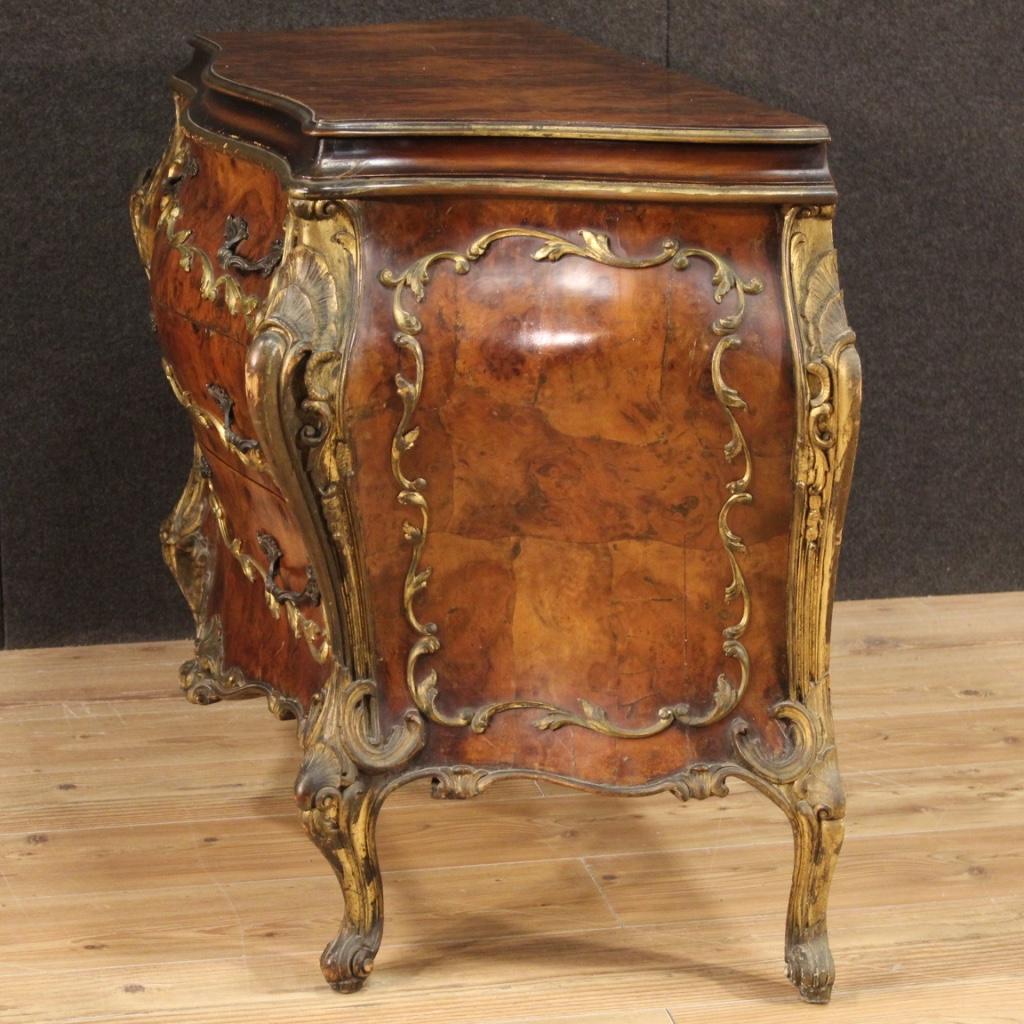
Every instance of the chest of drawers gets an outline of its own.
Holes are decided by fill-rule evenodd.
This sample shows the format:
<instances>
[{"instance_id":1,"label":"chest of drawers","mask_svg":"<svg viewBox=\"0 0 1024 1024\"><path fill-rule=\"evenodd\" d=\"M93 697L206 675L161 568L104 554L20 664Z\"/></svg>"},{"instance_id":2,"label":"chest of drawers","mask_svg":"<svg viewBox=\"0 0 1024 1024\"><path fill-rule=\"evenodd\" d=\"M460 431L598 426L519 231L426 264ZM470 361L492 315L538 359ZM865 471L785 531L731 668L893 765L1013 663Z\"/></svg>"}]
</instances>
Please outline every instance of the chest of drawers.
<instances>
[{"instance_id":1,"label":"chest of drawers","mask_svg":"<svg viewBox=\"0 0 1024 1024\"><path fill-rule=\"evenodd\" d=\"M181 675L188 698L201 703L262 692L276 713L299 719L303 754L296 789L304 824L342 882L344 924L321 958L325 976L338 990L356 990L369 974L382 936L382 891L374 843L375 820L386 796L409 780L430 777L437 797L471 797L499 779L529 776L600 793L725 796L729 779L751 784L786 812L796 840L786 942L788 973L806 1000L827 1001L834 976L825 923L828 887L842 840L844 808L829 705L829 616L859 417L859 366L837 279L825 127L527 22L396 25L286 33L230 33L194 39L194 60L173 78L177 118L166 153L133 194L131 209L168 381L195 430L195 459L182 498L161 531L165 555L197 619L196 652Z\"/></svg>"}]
</instances>

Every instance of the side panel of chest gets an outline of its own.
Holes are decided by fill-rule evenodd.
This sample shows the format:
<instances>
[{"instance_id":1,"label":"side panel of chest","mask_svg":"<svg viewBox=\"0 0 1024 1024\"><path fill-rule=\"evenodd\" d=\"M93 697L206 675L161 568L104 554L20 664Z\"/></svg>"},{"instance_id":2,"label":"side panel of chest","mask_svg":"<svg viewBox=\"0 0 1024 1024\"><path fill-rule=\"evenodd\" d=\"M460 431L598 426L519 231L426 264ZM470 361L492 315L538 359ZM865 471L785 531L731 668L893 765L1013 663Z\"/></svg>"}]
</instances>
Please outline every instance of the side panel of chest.
<instances>
[{"instance_id":1,"label":"side panel of chest","mask_svg":"<svg viewBox=\"0 0 1024 1024\"><path fill-rule=\"evenodd\" d=\"M786 585L793 506L794 375L781 294L778 218L774 208L462 199L362 203L357 209L364 283L345 396L381 690L396 715L414 699L433 723L424 757L428 763L505 763L632 785L694 761L728 756L727 720L734 710L764 727L768 707L786 694Z\"/></svg>"}]
</instances>

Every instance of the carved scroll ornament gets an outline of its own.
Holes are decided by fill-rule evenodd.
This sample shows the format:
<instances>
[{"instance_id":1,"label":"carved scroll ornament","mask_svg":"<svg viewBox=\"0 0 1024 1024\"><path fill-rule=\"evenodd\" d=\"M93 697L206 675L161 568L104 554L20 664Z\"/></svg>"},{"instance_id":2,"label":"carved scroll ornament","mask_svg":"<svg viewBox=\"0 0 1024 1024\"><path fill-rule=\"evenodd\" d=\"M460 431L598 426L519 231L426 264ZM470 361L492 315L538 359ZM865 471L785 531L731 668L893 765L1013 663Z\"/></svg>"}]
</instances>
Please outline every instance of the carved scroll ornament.
<instances>
[{"instance_id":1,"label":"carved scroll ornament","mask_svg":"<svg viewBox=\"0 0 1024 1024\"><path fill-rule=\"evenodd\" d=\"M607 236L580 230L581 244L542 229L504 228L482 235L463 252L441 251L423 256L402 272L381 271L379 281L394 290L393 317L396 328L395 343L408 358L408 368L396 375L395 386L404 408L392 442L391 461L400 503L418 512L418 522L405 522L403 535L412 548L402 599L406 620L417 637L407 655L406 682L417 708L433 722L485 731L495 714L518 709L534 709L546 712L533 724L543 731L575 726L616 738L641 738L655 735L673 726L705 726L722 720L738 706L750 678L750 659L742 640L750 620L750 596L738 557L745 545L729 524L729 514L736 505L751 503L752 464L749 449L736 414L747 408L742 396L726 382L722 367L724 355L742 344L737 332L744 317L747 296L759 294L764 286L758 279L743 280L723 257L702 248L686 247L676 240L663 241L660 252L648 257L628 257L615 253ZM718 515L718 530L732 578L724 593L727 604L739 600L742 609L737 620L723 629L723 654L737 664L740 676L734 681L724 671L716 678L711 705L699 710L682 703L661 707L651 723L631 728L612 721L604 708L580 698L577 713L542 700L500 700L450 713L441 708L437 672L423 669L420 662L442 648L436 623L421 620L415 604L426 588L432 569L421 565L431 517L423 479L407 471L404 458L413 450L421 430L414 421L424 382L425 360L419 337L423 324L405 305L406 292L422 303L433 266L449 262L457 274L466 274L498 240L510 238L536 239L543 243L531 255L535 261L557 262L565 257L584 258L607 266L636 270L668 265L679 272L688 269L693 258L711 264L714 301L719 304L730 294L736 302L732 313L717 318L710 327L718 339L710 361L714 393L724 413L730 435L723 452L728 463L741 459L742 473L727 484L727 493Z\"/></svg>"}]
</instances>

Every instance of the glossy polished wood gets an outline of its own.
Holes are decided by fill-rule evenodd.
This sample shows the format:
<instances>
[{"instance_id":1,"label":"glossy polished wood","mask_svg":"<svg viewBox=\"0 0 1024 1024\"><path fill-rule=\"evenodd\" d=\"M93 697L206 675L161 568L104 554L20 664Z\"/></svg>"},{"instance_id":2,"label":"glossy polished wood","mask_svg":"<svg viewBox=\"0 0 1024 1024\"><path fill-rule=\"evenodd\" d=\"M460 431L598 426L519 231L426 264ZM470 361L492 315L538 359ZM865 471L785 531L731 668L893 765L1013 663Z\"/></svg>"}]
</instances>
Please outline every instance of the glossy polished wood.
<instances>
[{"instance_id":1,"label":"glossy polished wood","mask_svg":"<svg viewBox=\"0 0 1024 1024\"><path fill-rule=\"evenodd\" d=\"M260 581L247 580L236 558L217 558L207 613L219 616L223 624L224 665L240 668L248 679L267 682L288 696L297 698L305 708L324 684L330 668L316 662L307 644L290 629L285 615L271 613ZM273 536L283 551L281 582L288 589L301 591L305 584L308 558L303 537L282 497L270 489L244 479L215 447L204 448L212 476L212 484L227 513L228 520L245 551L264 566L267 558L260 548L256 534L263 530ZM318 607L304 607L303 615L322 626L322 614ZM223 552L223 541L212 522L207 524L211 541Z\"/></svg>"},{"instance_id":2,"label":"glossy polished wood","mask_svg":"<svg viewBox=\"0 0 1024 1024\"><path fill-rule=\"evenodd\" d=\"M287 32L221 32L196 36L195 45L213 55L204 77L211 90L242 96L303 118L304 129L315 135L458 133L465 132L570 135L582 132L606 138L624 138L638 133L682 137L691 132L742 131L753 138L826 140L826 127L810 119L775 109L676 72L628 58L590 42L527 19L510 19L351 26Z\"/></svg>"},{"instance_id":3,"label":"glossy polished wood","mask_svg":"<svg viewBox=\"0 0 1024 1024\"><path fill-rule=\"evenodd\" d=\"M773 109L670 70L636 61L543 25L515 19L504 21L438 22L265 33L219 33L194 38L194 58L174 79L191 98L185 118L198 129L256 143L255 155L279 159L295 186L310 191L352 195L414 190L460 191L481 175L492 178L488 191L553 190L558 182L588 181L622 189L627 182L658 182L679 192L700 183L742 194L754 187L834 199L826 153L827 129L815 121Z\"/></svg>"},{"instance_id":4,"label":"glossy polished wood","mask_svg":"<svg viewBox=\"0 0 1024 1024\"><path fill-rule=\"evenodd\" d=\"M535 261L536 239L504 239L463 277L443 263L431 270L425 298L414 310L421 321L426 379L416 421L421 430L407 470L426 481L431 526L424 557L432 578L417 611L435 624L443 647L428 663L438 672L446 709L473 707L507 695L573 707L583 699L604 707L614 722L633 727L656 720L657 709L680 701L708 706L720 671L732 672L722 654L722 626L737 614L723 596L730 577L717 520L737 468L721 455L730 431L710 378L716 315L710 267L622 269L585 260ZM367 272L346 396L382 680L395 714L402 714L409 632L398 601L410 554L400 538L410 511L396 503L387 452L401 407L391 381L408 366L393 341L392 293L376 280L379 270L405 267L437 248L465 251L487 225L534 225L571 238L581 226L615 235L617 252L638 257L657 253L664 238L729 254L743 275L768 282L765 293L749 298L740 347L723 358L723 375L750 406L742 422L755 466L754 504L736 510L731 525L744 540L755 617L746 640L755 667L749 707L765 727L767 708L784 695L786 581L792 511L793 367L779 287L777 218L771 208L484 200L367 203L359 209ZM680 762L721 759L728 751L728 726L669 732L641 742L568 729L546 734L533 727L540 713L528 709L497 717L484 734L440 727L433 731L422 762L525 765L629 786L663 775Z\"/></svg>"}]
</instances>

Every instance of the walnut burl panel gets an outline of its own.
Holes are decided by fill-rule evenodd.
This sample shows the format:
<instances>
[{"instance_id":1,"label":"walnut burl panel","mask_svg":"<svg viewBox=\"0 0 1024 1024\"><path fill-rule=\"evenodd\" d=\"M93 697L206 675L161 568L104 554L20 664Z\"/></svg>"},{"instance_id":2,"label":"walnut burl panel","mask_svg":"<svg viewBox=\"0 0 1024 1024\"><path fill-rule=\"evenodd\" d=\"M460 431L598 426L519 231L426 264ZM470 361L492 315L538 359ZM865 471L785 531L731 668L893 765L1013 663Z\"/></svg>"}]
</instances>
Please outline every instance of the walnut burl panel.
<instances>
[{"instance_id":1,"label":"walnut burl panel","mask_svg":"<svg viewBox=\"0 0 1024 1024\"><path fill-rule=\"evenodd\" d=\"M787 973L806 1001L827 1002L835 975L826 929L827 893L843 838L844 804L831 717L829 646L831 604L859 425L860 367L843 304L831 227L835 201L823 126L523 21L431 23L196 37L193 60L173 78L177 119L165 154L132 195L131 212L168 382L195 432L194 457L182 496L160 530L164 556L196 618L196 653L182 668L182 688L195 703L262 694L275 714L296 719L303 756L295 790L305 829L335 871L345 897L341 929L320 958L325 978L339 991L356 991L370 974L383 934L383 896L374 824L387 795L411 780L429 778L437 798L470 798L502 778L537 778L599 793L723 798L738 780L759 790L788 816L796 842L785 941Z\"/></svg>"},{"instance_id":2,"label":"walnut burl panel","mask_svg":"<svg viewBox=\"0 0 1024 1024\"><path fill-rule=\"evenodd\" d=\"M416 421L422 431L408 460L410 472L424 479L432 517L422 561L432 569L420 614L436 623L442 649L430 659L448 708L478 705L498 695L571 705L580 697L600 705L625 727L650 722L666 704L708 705L719 673L732 670L722 653L722 629L738 616L724 596L730 573L717 522L736 467L722 457L730 429L710 379L716 315L710 267L622 269L584 260L534 261L537 240L509 238L464 276L438 263L418 313L426 373ZM736 510L730 523L744 541L754 617L744 641L755 666L749 693L758 717L785 692L786 588L792 508L793 370L779 289L777 221L771 208L721 208L523 201L365 203L359 211L368 268L404 267L439 247L463 250L489 225L538 225L569 238L581 224L613 235L621 252L648 256L671 237L724 254L767 287L747 304L742 346L723 358L723 374L748 404L743 426L755 468L754 503ZM406 364L392 339L391 292L368 273L345 403L351 411L356 493L361 513L382 680L395 714L405 710L403 683L410 635L399 601L409 550L397 542L409 511L396 504L387 454L401 407L391 382ZM525 765L621 784L638 784L688 762L724 757L727 739L722 726L690 731L673 730L640 744L573 729L539 733L534 710L498 715L483 736L464 729L435 729L423 756L428 760Z\"/></svg>"},{"instance_id":3,"label":"walnut burl panel","mask_svg":"<svg viewBox=\"0 0 1024 1024\"><path fill-rule=\"evenodd\" d=\"M209 145L194 145L189 150L192 160L177 170L178 179L173 190L177 217L164 207L164 219L154 232L151 272L153 302L190 317L198 323L247 342L249 337L244 317L233 314L223 302L223 285L213 295L203 294L203 269L201 256L193 256L188 271L182 273L183 246L210 258L215 277L227 277L258 301L264 299L270 287L270 276L239 273L234 267L225 267L216 255L224 242L228 215L244 219L249 237L236 248L240 254L256 257L266 254L283 234L287 196L277 176L266 167ZM176 246L175 237L187 232L188 237Z\"/></svg>"}]
</instances>

